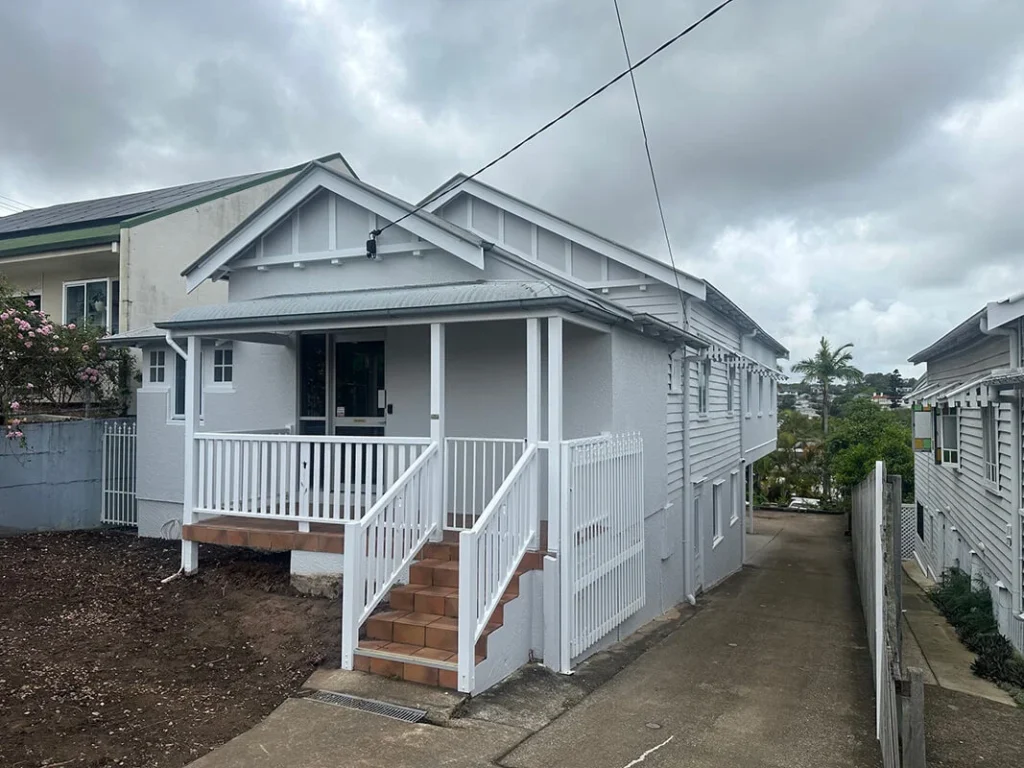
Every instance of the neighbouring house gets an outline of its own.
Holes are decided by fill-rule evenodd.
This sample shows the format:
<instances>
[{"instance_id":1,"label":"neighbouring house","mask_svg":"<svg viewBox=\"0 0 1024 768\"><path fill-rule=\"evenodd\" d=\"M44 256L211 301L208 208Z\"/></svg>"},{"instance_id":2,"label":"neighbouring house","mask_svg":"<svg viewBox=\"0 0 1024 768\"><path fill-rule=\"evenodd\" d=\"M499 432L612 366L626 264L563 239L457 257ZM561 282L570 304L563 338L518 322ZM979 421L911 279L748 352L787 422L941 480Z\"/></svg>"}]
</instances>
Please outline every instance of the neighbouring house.
<instances>
[{"instance_id":1,"label":"neighbouring house","mask_svg":"<svg viewBox=\"0 0 1024 768\"><path fill-rule=\"evenodd\" d=\"M1024 527L1022 523L1022 438L1021 389L1024 385L1022 358L1024 301L1019 298L991 303L925 349L912 356L909 362L926 364L927 371L907 398L913 407L914 481L916 507L916 554L933 579L949 567L959 567L990 589L1000 629L1019 650L1024 650L1024 604L1022 600L1022 577L1024 573Z\"/></svg>"},{"instance_id":2,"label":"neighbouring house","mask_svg":"<svg viewBox=\"0 0 1024 768\"><path fill-rule=\"evenodd\" d=\"M179 272L194 254L202 252L250 214L301 170L305 165L87 201L60 204L0 217L0 273L53 318L62 323L90 323L116 333L148 326L185 306L224 300L228 294L224 285L208 285L188 296L181 288ZM320 159L340 172L355 175L339 153Z\"/></svg>"},{"instance_id":3,"label":"neighbouring house","mask_svg":"<svg viewBox=\"0 0 1024 768\"><path fill-rule=\"evenodd\" d=\"M182 570L197 571L200 542L290 550L293 578L308 584L342 582L342 665L478 693L533 658L562 671L743 567L745 501L752 463L775 449L778 360L788 352L713 285L481 183L456 176L423 211L324 163L313 162L183 270L188 292L227 284L226 301L188 306L147 328L121 333L110 341L142 348L144 381L138 397L138 523L140 535L182 536Z\"/></svg>"}]
</instances>

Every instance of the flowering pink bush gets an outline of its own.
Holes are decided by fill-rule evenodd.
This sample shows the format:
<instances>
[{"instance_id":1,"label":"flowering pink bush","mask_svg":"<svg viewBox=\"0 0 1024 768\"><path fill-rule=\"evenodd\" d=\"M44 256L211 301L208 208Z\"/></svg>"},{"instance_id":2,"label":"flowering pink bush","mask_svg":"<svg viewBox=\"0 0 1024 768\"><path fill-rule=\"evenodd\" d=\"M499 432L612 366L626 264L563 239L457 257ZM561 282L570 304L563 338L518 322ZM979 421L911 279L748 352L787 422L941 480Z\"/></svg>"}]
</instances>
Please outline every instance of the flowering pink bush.
<instances>
[{"instance_id":1,"label":"flowering pink bush","mask_svg":"<svg viewBox=\"0 0 1024 768\"><path fill-rule=\"evenodd\" d=\"M129 353L122 350L109 351L98 344L105 331L87 326L63 325L54 322L32 302L20 297L0 278L0 425L8 439L23 439L21 415L30 404L37 409L41 405L65 406L79 402L96 403L114 398L124 400L131 392L131 373L134 363Z\"/></svg>"}]
</instances>

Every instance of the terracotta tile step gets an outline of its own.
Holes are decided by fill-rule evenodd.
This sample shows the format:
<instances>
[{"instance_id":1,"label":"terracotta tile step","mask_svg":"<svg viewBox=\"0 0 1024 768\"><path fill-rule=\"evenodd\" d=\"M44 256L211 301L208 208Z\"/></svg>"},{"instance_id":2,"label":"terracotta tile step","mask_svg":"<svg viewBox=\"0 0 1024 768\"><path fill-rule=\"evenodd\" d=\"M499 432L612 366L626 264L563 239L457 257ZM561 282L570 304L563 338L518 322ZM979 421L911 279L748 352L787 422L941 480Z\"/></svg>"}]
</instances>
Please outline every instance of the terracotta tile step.
<instances>
[{"instance_id":1,"label":"terracotta tile step","mask_svg":"<svg viewBox=\"0 0 1024 768\"><path fill-rule=\"evenodd\" d=\"M410 584L391 588L389 599L390 609L398 611L438 614L453 617L459 617L459 600L458 589L451 587L430 586L419 584ZM492 621L499 624L503 622L504 605L519 596L517 580L514 579L502 597L492 617Z\"/></svg>"},{"instance_id":2,"label":"terracotta tile step","mask_svg":"<svg viewBox=\"0 0 1024 768\"><path fill-rule=\"evenodd\" d=\"M300 532L296 523L283 521L245 518L218 517L183 526L182 539L203 543L278 551L298 550L339 554L344 553L344 526L312 523L310 532Z\"/></svg>"},{"instance_id":3,"label":"terracotta tile step","mask_svg":"<svg viewBox=\"0 0 1024 768\"><path fill-rule=\"evenodd\" d=\"M455 617L433 614L398 611L391 610L370 616L365 625L365 639L402 644L419 647L426 647L454 653L458 652L458 621ZM491 621L476 644L476 654L487 655L487 636L503 624Z\"/></svg>"},{"instance_id":4,"label":"terracotta tile step","mask_svg":"<svg viewBox=\"0 0 1024 768\"><path fill-rule=\"evenodd\" d=\"M358 670L427 685L456 689L458 684L458 654L431 648L419 648L405 644L379 641L363 640L355 650L355 668ZM478 655L476 659L477 665L483 660L484 656Z\"/></svg>"}]
</instances>

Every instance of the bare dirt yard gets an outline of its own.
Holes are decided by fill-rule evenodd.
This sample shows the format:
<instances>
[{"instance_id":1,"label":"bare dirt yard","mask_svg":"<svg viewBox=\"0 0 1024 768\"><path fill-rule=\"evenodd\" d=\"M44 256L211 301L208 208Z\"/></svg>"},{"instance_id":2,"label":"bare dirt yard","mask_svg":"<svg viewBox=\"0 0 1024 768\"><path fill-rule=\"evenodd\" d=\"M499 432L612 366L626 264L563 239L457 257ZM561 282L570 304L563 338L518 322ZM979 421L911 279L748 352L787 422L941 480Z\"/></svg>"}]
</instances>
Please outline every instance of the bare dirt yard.
<instances>
[{"instance_id":1,"label":"bare dirt yard","mask_svg":"<svg viewBox=\"0 0 1024 768\"><path fill-rule=\"evenodd\" d=\"M14 768L46 766L156 768L179 768L260 721L299 687L317 665L339 659L339 601L297 596L288 585L288 555L201 546L199 575L161 585L160 579L177 571L181 549L177 543L138 539L127 533L104 531L25 535L0 538L0 767Z\"/></svg>"}]
</instances>

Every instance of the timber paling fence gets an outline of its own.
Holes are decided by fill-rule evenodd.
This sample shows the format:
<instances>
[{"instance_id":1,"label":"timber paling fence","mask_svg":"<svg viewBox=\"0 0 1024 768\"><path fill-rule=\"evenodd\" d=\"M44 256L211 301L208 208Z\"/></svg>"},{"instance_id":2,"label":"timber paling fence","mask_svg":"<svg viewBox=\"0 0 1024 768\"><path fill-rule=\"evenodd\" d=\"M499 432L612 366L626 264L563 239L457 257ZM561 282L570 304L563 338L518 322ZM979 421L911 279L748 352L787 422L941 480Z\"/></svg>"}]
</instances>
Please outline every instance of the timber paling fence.
<instances>
[{"instance_id":1,"label":"timber paling fence","mask_svg":"<svg viewBox=\"0 0 1024 768\"><path fill-rule=\"evenodd\" d=\"M884 768L925 768L925 753L923 672L915 667L903 668L901 655L902 579L902 516L901 511L902 481L899 475L887 475L884 463L879 461L867 478L855 487L852 498L851 533L858 584L867 627L869 649L873 664L876 699L876 736L880 742Z\"/></svg>"}]
</instances>

